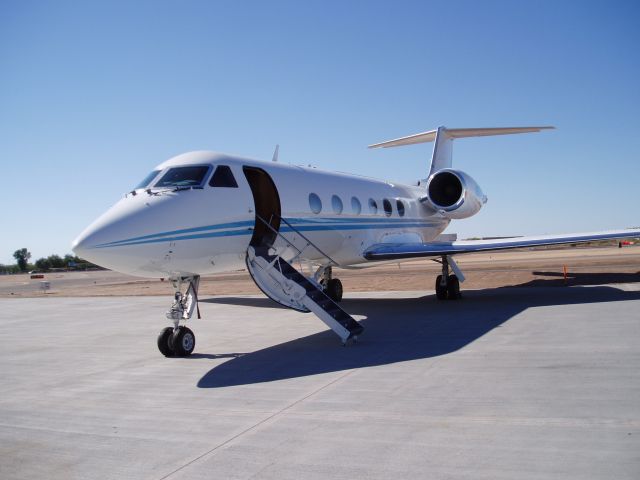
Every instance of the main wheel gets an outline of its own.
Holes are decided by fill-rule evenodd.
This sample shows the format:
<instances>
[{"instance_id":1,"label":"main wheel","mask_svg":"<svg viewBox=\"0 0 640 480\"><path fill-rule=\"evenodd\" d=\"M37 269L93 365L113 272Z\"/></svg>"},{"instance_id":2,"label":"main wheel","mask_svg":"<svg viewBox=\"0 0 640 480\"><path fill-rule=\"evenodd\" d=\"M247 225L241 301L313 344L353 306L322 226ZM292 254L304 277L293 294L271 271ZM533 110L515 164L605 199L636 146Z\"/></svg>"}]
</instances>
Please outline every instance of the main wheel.
<instances>
[{"instance_id":1,"label":"main wheel","mask_svg":"<svg viewBox=\"0 0 640 480\"><path fill-rule=\"evenodd\" d=\"M456 275L451 275L448 277L447 292L447 298L450 300L457 300L460 296L460 291L459 280Z\"/></svg>"},{"instance_id":2,"label":"main wheel","mask_svg":"<svg viewBox=\"0 0 640 480\"><path fill-rule=\"evenodd\" d=\"M175 352L174 352L172 344L173 328L171 327L167 327L162 330L159 335L157 339L157 344L160 351L165 357L169 357L173 356Z\"/></svg>"},{"instance_id":3,"label":"main wheel","mask_svg":"<svg viewBox=\"0 0 640 480\"><path fill-rule=\"evenodd\" d=\"M341 282L338 278L329 280L325 289L325 293L335 302L341 302L343 295L343 287Z\"/></svg>"},{"instance_id":4,"label":"main wheel","mask_svg":"<svg viewBox=\"0 0 640 480\"><path fill-rule=\"evenodd\" d=\"M438 300L443 300L447 298L447 286L441 284L442 279L442 275L437 275L435 286L436 296Z\"/></svg>"},{"instance_id":5,"label":"main wheel","mask_svg":"<svg viewBox=\"0 0 640 480\"><path fill-rule=\"evenodd\" d=\"M181 325L172 335L171 344L176 356L182 357L189 356L193 352L195 345L195 336L193 332L188 328Z\"/></svg>"}]
</instances>

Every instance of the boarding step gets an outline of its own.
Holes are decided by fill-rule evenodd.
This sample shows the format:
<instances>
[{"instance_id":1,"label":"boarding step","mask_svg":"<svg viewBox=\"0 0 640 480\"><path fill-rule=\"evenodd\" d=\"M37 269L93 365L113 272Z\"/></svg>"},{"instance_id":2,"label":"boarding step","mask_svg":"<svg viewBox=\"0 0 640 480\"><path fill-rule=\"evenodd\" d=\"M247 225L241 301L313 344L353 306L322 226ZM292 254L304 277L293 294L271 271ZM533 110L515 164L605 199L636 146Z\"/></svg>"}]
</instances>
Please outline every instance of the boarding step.
<instances>
[{"instance_id":1,"label":"boarding step","mask_svg":"<svg viewBox=\"0 0 640 480\"><path fill-rule=\"evenodd\" d=\"M247 254L247 266L252 277L258 287L270 298L281 304L300 311L312 312L317 316L340 337L343 343L356 338L364 329L360 324L329 297L325 294L320 285L303 275L289 263L280 256L270 253L270 249L266 247L249 247Z\"/></svg>"}]
</instances>

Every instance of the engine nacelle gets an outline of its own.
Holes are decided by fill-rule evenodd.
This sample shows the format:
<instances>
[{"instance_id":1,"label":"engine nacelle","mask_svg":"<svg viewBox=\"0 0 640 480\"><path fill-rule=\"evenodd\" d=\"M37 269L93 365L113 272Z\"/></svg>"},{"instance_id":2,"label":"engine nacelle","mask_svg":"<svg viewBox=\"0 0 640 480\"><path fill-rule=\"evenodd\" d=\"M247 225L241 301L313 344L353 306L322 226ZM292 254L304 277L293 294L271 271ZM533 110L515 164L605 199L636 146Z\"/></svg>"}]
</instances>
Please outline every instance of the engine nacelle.
<instances>
[{"instance_id":1,"label":"engine nacelle","mask_svg":"<svg viewBox=\"0 0 640 480\"><path fill-rule=\"evenodd\" d=\"M444 216L451 219L462 219L470 217L478 213L482 206L486 203L487 199L475 181L467 174L461 171L447 168L437 171L429 177L426 184L427 194L422 200L426 202L430 207Z\"/></svg>"}]
</instances>

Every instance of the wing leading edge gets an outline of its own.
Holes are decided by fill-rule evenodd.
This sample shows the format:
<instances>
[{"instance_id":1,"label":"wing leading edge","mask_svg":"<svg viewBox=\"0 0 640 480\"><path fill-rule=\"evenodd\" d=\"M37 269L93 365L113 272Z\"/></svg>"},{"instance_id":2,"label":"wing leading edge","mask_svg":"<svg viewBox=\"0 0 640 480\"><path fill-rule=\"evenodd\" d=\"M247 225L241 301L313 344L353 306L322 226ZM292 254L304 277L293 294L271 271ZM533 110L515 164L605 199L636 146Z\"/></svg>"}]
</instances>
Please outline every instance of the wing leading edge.
<instances>
[{"instance_id":1,"label":"wing leading edge","mask_svg":"<svg viewBox=\"0 0 640 480\"><path fill-rule=\"evenodd\" d=\"M369 260L390 260L408 258L426 257L501 250L531 247L580 243L585 243L591 241L640 237L640 229L621 230L560 235L536 236L526 236L502 239L480 240L468 240L449 242L437 242L421 244L376 244L364 251L364 257Z\"/></svg>"}]
</instances>

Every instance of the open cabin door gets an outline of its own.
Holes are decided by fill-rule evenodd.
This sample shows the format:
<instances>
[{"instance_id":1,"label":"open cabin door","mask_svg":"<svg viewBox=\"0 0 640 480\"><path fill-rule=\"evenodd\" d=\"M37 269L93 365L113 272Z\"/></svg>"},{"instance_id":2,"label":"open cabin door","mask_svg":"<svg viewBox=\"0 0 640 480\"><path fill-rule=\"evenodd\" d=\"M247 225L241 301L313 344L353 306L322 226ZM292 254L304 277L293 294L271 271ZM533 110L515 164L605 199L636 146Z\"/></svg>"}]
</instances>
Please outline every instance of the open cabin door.
<instances>
[{"instance_id":1,"label":"open cabin door","mask_svg":"<svg viewBox=\"0 0 640 480\"><path fill-rule=\"evenodd\" d=\"M243 170L252 191L254 202L254 209L256 217L253 234L250 245L254 247L271 247L275 241L280 227L281 206L278 191L272 179L267 172L260 168L244 166ZM264 223L266 222L272 227L270 228Z\"/></svg>"},{"instance_id":2,"label":"open cabin door","mask_svg":"<svg viewBox=\"0 0 640 480\"><path fill-rule=\"evenodd\" d=\"M281 206L278 192L273 181L266 171L259 168L244 166L243 170L253 194L256 218L253 234L247 251L246 264L250 275L262 292L277 303L302 312L313 312L340 337L343 343L355 338L363 331L363 327L328 296L317 281L307 278L271 248L278 237L281 220Z\"/></svg>"}]
</instances>

